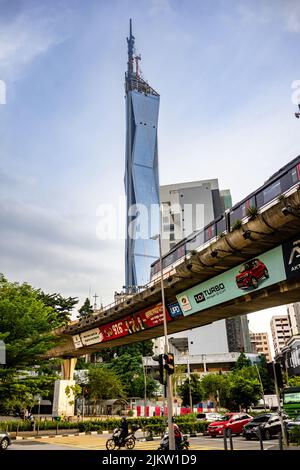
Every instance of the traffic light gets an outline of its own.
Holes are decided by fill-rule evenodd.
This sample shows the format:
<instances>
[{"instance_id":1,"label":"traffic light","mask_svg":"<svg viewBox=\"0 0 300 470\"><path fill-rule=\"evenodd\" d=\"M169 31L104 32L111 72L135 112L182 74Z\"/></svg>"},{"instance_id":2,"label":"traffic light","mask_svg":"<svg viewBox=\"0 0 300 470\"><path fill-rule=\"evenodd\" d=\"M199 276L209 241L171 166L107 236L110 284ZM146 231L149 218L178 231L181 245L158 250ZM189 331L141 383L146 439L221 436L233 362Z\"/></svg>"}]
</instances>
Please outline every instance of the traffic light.
<instances>
[{"instance_id":1,"label":"traffic light","mask_svg":"<svg viewBox=\"0 0 300 470\"><path fill-rule=\"evenodd\" d=\"M170 375L174 374L174 368L175 370L174 361L174 354L172 353L166 353L168 354L164 354L164 367L166 370L168 375Z\"/></svg>"},{"instance_id":2,"label":"traffic light","mask_svg":"<svg viewBox=\"0 0 300 470\"><path fill-rule=\"evenodd\" d=\"M162 354L151 357L153 360L159 362L159 374L158 378L159 382L163 385L165 385L164 368L164 361L163 354Z\"/></svg>"}]
</instances>

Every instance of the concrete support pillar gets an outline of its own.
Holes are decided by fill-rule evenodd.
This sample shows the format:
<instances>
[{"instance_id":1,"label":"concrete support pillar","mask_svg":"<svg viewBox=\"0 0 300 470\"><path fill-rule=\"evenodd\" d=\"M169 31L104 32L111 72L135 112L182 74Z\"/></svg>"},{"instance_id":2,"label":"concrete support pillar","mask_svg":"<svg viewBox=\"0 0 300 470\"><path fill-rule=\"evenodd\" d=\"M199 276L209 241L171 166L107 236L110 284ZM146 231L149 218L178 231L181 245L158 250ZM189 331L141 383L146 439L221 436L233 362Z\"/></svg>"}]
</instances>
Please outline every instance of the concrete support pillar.
<instances>
[{"instance_id":1,"label":"concrete support pillar","mask_svg":"<svg viewBox=\"0 0 300 470\"><path fill-rule=\"evenodd\" d=\"M65 380L73 380L73 375L77 360L76 356L71 358L69 358L63 359L62 368L62 378Z\"/></svg>"},{"instance_id":2,"label":"concrete support pillar","mask_svg":"<svg viewBox=\"0 0 300 470\"><path fill-rule=\"evenodd\" d=\"M74 395L71 388L76 383L73 379L73 375L77 359L78 358L67 358L63 360L62 367L62 380L56 380L55 382L53 404L52 412L52 416L66 416L64 417L74 416ZM70 392L67 397L66 390L67 387L69 387Z\"/></svg>"}]
</instances>

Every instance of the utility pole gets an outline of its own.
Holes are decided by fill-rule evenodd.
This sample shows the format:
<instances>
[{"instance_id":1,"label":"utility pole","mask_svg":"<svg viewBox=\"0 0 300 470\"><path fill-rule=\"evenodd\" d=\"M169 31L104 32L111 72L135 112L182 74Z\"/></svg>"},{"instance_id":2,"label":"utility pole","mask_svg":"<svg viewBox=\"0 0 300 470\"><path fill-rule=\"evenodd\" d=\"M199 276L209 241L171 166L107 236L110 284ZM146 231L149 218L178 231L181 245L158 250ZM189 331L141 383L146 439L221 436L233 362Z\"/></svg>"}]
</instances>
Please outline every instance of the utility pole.
<instances>
[{"instance_id":1,"label":"utility pole","mask_svg":"<svg viewBox=\"0 0 300 470\"><path fill-rule=\"evenodd\" d=\"M147 385L146 372L143 360L143 355L142 358L143 369L144 381L144 417L146 417L146 413L147 399Z\"/></svg>"},{"instance_id":2,"label":"utility pole","mask_svg":"<svg viewBox=\"0 0 300 470\"><path fill-rule=\"evenodd\" d=\"M172 420L173 416L173 396L171 376L167 372L167 396L168 418L168 422L169 444L169 450L175 450L175 442L173 422ZM169 345L167 329L167 324L166 311L164 290L163 271L162 254L161 241L161 237L160 233L150 238L154 240L158 239L159 245L160 268L161 278L161 293L162 299L163 317L164 333L165 341L164 350L166 356L169 352Z\"/></svg>"},{"instance_id":3,"label":"utility pole","mask_svg":"<svg viewBox=\"0 0 300 470\"><path fill-rule=\"evenodd\" d=\"M189 399L191 414L193 410L192 396L191 389L191 383L190 370L189 353L188 351L187 362L187 370L188 374L189 392Z\"/></svg>"},{"instance_id":4,"label":"utility pole","mask_svg":"<svg viewBox=\"0 0 300 470\"><path fill-rule=\"evenodd\" d=\"M263 384L261 378L261 377L257 364L255 363L256 370L257 372L261 387L263 396L264 409L266 413L266 406L264 392Z\"/></svg>"},{"instance_id":5,"label":"utility pole","mask_svg":"<svg viewBox=\"0 0 300 470\"><path fill-rule=\"evenodd\" d=\"M287 442L286 431L285 426L283 421L281 405L280 400L280 394L278 385L277 378L274 361L272 361L273 372L274 376L275 389L278 403L278 412L280 420L281 426L282 435L285 448L286 446L287 448Z\"/></svg>"}]
</instances>

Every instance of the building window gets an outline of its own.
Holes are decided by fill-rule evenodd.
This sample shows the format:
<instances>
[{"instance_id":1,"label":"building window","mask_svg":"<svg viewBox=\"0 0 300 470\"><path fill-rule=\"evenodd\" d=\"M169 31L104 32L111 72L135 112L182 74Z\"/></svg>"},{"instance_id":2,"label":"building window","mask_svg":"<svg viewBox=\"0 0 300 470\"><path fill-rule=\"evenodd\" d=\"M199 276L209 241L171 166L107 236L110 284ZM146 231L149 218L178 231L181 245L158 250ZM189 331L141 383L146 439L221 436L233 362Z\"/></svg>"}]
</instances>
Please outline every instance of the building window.
<instances>
[{"instance_id":1,"label":"building window","mask_svg":"<svg viewBox=\"0 0 300 470\"><path fill-rule=\"evenodd\" d=\"M174 241L175 239L175 234L174 233L170 233L169 238L170 236L169 240L170 238L170 241Z\"/></svg>"}]
</instances>

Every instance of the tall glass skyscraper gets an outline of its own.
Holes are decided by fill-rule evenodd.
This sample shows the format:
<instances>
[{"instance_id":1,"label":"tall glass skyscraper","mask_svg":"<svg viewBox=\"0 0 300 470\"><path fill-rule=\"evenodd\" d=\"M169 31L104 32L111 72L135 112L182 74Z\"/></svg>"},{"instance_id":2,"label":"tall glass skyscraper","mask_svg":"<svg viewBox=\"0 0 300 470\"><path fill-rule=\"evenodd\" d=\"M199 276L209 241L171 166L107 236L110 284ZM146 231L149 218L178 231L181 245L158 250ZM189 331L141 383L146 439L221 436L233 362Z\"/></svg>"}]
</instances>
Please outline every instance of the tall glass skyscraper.
<instances>
[{"instance_id":1,"label":"tall glass skyscraper","mask_svg":"<svg viewBox=\"0 0 300 470\"><path fill-rule=\"evenodd\" d=\"M125 75L126 107L126 153L125 186L127 205L126 244L125 264L126 268L126 286L128 290L133 286L146 284L150 278L150 266L153 261L158 258L158 242L150 239L151 236L159 232L159 191L158 168L157 133L159 106L159 95L141 76L139 69L140 56L135 55L134 42L135 38L132 34L132 26L130 21L130 35L127 39L128 49L128 67Z\"/></svg>"}]
</instances>

